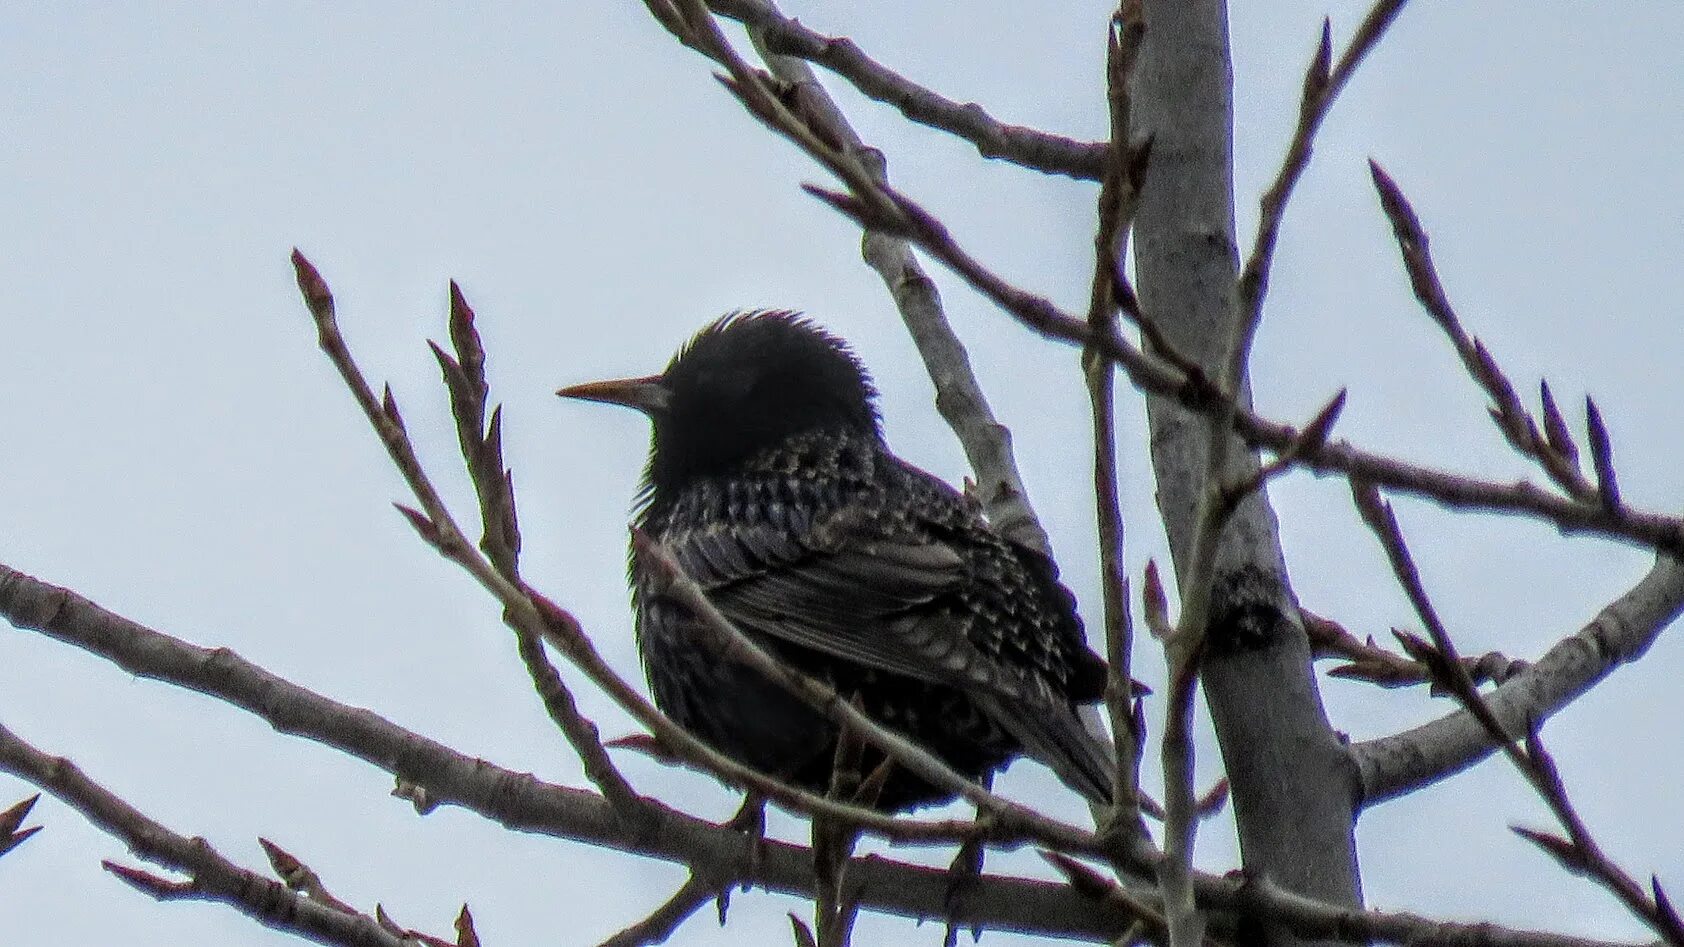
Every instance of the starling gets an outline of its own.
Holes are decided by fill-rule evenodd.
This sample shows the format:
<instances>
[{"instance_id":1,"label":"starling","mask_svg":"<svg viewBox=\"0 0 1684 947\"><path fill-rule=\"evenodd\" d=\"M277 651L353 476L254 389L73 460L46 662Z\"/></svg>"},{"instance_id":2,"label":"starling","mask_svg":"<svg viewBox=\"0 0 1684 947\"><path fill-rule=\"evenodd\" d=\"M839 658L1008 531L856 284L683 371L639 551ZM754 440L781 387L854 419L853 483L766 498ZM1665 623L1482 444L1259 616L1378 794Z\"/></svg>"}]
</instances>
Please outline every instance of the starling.
<instances>
[{"instance_id":1,"label":"starling","mask_svg":"<svg viewBox=\"0 0 1684 947\"><path fill-rule=\"evenodd\" d=\"M828 684L879 722L911 738L969 779L985 779L1019 754L1038 759L1091 801L1109 801L1112 764L1108 749L1081 725L1075 708L1102 698L1107 668L1086 645L1073 600L1049 559L996 533L976 506L946 483L896 457L883 441L870 378L846 344L792 311L758 311L728 315L698 333L657 376L574 385L558 395L635 407L653 420L652 445L635 516L636 526L666 547L724 615L780 660ZM721 752L763 772L820 793L830 784L838 734L836 725L771 680L718 654L696 628L696 619L668 597L634 548L630 566L639 647L655 703L673 720ZM891 768L874 804L887 812L946 800L953 795L902 768ZM867 752L863 771L882 759Z\"/></svg>"}]
</instances>

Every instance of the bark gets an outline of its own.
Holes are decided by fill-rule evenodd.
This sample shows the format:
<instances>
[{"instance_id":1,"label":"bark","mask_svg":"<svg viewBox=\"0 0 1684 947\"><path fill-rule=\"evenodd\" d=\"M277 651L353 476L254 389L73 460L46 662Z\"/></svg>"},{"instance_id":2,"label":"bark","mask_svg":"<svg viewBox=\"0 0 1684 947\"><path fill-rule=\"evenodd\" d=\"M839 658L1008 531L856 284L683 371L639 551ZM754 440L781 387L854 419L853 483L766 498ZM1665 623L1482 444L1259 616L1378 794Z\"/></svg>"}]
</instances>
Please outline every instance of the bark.
<instances>
[{"instance_id":1,"label":"bark","mask_svg":"<svg viewBox=\"0 0 1684 947\"><path fill-rule=\"evenodd\" d=\"M1310 650L1288 581L1274 515L1260 492L1242 504L1225 529L1218 557L1203 672L1204 688L1231 784L1244 868L1292 891L1348 907L1361 904L1354 841L1356 777L1344 747L1326 719L1313 674ZM1237 321L1236 280L1238 269L1232 193L1232 105L1226 10L1221 0L1148 3L1146 40L1133 89L1137 127L1152 138L1151 160L1135 225L1135 252L1141 301L1172 346L1220 378ZM1161 396L1147 401L1158 495L1178 573L1186 569L1202 490L1210 435L1205 420ZM1229 451L1228 479L1256 468L1257 458L1236 441ZM1277 928L1258 932L1271 945L1305 942Z\"/></svg>"}]
</instances>

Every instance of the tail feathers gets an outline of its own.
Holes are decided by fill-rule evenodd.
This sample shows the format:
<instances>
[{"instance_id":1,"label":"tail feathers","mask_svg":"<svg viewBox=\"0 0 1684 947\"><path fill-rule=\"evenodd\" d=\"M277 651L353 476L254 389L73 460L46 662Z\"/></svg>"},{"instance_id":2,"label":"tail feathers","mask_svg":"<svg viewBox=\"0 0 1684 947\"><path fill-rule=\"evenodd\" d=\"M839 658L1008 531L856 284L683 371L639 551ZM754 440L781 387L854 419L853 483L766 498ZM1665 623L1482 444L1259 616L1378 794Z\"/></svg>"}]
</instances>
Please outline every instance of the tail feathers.
<instances>
[{"instance_id":1,"label":"tail feathers","mask_svg":"<svg viewBox=\"0 0 1684 947\"><path fill-rule=\"evenodd\" d=\"M1065 783L1092 803L1106 806L1111 803L1116 765L1111 744L1082 722L1076 713L1061 702L1030 708L1021 705L1005 706L997 697L984 700L985 710L1022 744L1027 755L1048 766Z\"/></svg>"}]
</instances>

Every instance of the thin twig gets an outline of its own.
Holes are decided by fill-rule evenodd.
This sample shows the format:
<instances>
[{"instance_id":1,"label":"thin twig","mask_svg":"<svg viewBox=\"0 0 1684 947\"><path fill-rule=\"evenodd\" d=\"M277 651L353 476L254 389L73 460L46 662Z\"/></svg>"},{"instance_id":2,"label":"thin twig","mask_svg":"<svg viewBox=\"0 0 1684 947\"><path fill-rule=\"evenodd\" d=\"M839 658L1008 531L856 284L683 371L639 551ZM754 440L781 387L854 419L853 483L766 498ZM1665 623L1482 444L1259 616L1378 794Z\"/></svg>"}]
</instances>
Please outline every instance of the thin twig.
<instances>
[{"instance_id":1,"label":"thin twig","mask_svg":"<svg viewBox=\"0 0 1684 947\"><path fill-rule=\"evenodd\" d=\"M728 65L733 75L728 86L757 118L801 147L848 185L849 195L808 186L807 190L863 226L903 234L1028 328L1044 336L1093 349L1119 365L1142 392L1173 398L1185 408L1213 416L1227 411L1233 399L1209 378L1189 374L1161 359L1147 355L1113 331L1097 335L1086 321L1064 312L1046 298L1013 286L966 253L937 219L893 188L875 183L864 169L809 129L763 85L764 80L737 57L709 19L698 28L686 19L687 40ZM1528 482L1508 484L1484 481L1366 452L1342 443L1330 443L1300 457L1300 466L1316 472L1354 475L1387 488L1425 497L1452 508L1517 513L1549 521L1562 530L1622 539L1684 555L1684 520L1673 516L1588 505L1551 494ZM1242 408L1234 412L1234 427L1248 445L1281 452L1299 436L1295 429ZM1358 40L1389 22L1385 12L1401 5L1400 0L1388 0L1365 20ZM680 0L687 9L699 5L701 0Z\"/></svg>"},{"instance_id":2,"label":"thin twig","mask_svg":"<svg viewBox=\"0 0 1684 947\"><path fill-rule=\"evenodd\" d=\"M693 871L671 897L642 920L625 928L603 941L599 947L642 947L664 943L682 924L719 894L722 886Z\"/></svg>"},{"instance_id":3,"label":"thin twig","mask_svg":"<svg viewBox=\"0 0 1684 947\"><path fill-rule=\"evenodd\" d=\"M507 604L522 597L512 576L519 533L501 535L496 528L487 528L485 541L507 565L507 574L479 555L453 519L412 446L389 388L379 402L352 356L338 326L332 292L316 268L296 248L291 252L298 284L317 329L319 346L336 368L384 446L389 457L421 506L421 511L398 507L423 538L448 558L458 562ZM617 769L602 745L595 724L579 712L572 695L542 651L536 635L524 636L516 623L519 650L548 713L579 754L587 776L632 819L641 808L641 798ZM487 451L479 430L484 408L483 352L472 327L472 314L453 287L452 330L462 361L452 361L435 347L454 397L459 430L471 468L478 468ZM488 502L487 522L513 529L512 497L503 505L500 491L481 492L482 502ZM508 482L499 457L492 458L499 483Z\"/></svg>"},{"instance_id":4,"label":"thin twig","mask_svg":"<svg viewBox=\"0 0 1684 947\"><path fill-rule=\"evenodd\" d=\"M462 457L476 491L481 512L482 534L480 546L495 567L512 581L518 581L518 562L521 543L511 471L505 465L502 453L502 406L493 407L488 425L485 417L490 389L485 375L486 353L475 325L475 315L455 280L449 283L449 334L456 354L453 358L436 345L431 345L449 392Z\"/></svg>"},{"instance_id":5,"label":"thin twig","mask_svg":"<svg viewBox=\"0 0 1684 947\"><path fill-rule=\"evenodd\" d=\"M1238 279L1240 328L1231 352L1231 363L1243 364L1248 360L1251 342L1260 323L1274 253L1285 211L1297 184L1309 164L1314 139L1336 99L1367 55L1374 49L1408 0L1376 0L1336 64L1331 67L1331 25L1324 19L1317 49L1303 79L1298 122L1276 178L1260 200L1260 216L1254 244Z\"/></svg>"},{"instance_id":6,"label":"thin twig","mask_svg":"<svg viewBox=\"0 0 1684 947\"><path fill-rule=\"evenodd\" d=\"M1217 508L1218 516L1225 518L1232 515L1244 500L1259 490L1271 480L1291 470L1305 454L1319 449L1328 439L1346 401L1346 389L1340 389L1304 427L1292 444L1278 453L1274 459L1235 481L1222 487Z\"/></svg>"},{"instance_id":7,"label":"thin twig","mask_svg":"<svg viewBox=\"0 0 1684 947\"><path fill-rule=\"evenodd\" d=\"M1113 365L1095 353L1084 350L1081 360L1090 400L1094 457L1093 475L1103 597L1104 633L1108 671L1106 699L1115 755L1112 826L1136 840L1145 837L1139 798L1140 733L1134 731L1132 672L1133 631L1117 462ZM1129 231L1141 184L1136 172L1144 170L1131 158L1129 82L1145 31L1140 0L1124 0L1112 17L1107 36L1106 74L1111 133L1098 202L1098 225L1094 242L1094 264L1087 321L1097 332L1117 330L1116 274L1123 268Z\"/></svg>"},{"instance_id":8,"label":"thin twig","mask_svg":"<svg viewBox=\"0 0 1684 947\"><path fill-rule=\"evenodd\" d=\"M1332 25L1322 19L1322 34L1303 76L1303 88L1298 101L1298 121L1274 182L1263 194L1256 236L1239 277L1239 311L1241 315L1241 335L1233 352L1241 363L1250 355L1251 340L1263 315L1263 300L1268 294L1268 277L1287 204L1309 164L1315 135L1354 73L1374 48L1408 0L1376 0L1339 59L1339 64L1332 67Z\"/></svg>"},{"instance_id":9,"label":"thin twig","mask_svg":"<svg viewBox=\"0 0 1684 947\"><path fill-rule=\"evenodd\" d=\"M72 761L43 753L0 724L0 769L31 783L84 815L97 827L124 842L139 857L187 875L186 881L162 878L145 871L106 861L106 869L138 889L161 900L207 900L223 903L265 925L320 943L358 947L403 947L403 941L384 932L373 918L359 913L349 913L288 890L283 884L233 864L201 838L187 838L166 828L85 775Z\"/></svg>"},{"instance_id":10,"label":"thin twig","mask_svg":"<svg viewBox=\"0 0 1684 947\"><path fill-rule=\"evenodd\" d=\"M886 285L936 391L936 408L961 444L975 476L976 490L990 524L1010 540L1052 558L1051 541L1036 515L1016 463L1008 429L997 420L970 363L966 349L945 316L939 293L903 237L887 231L865 229L861 236L862 257ZM750 36L773 77L789 88L785 100L801 120L818 130L820 139L832 142L854 158L877 183L887 184L887 162L882 152L865 144L805 61L775 52L764 30L751 25ZM750 0L751 5L773 17L782 17L770 0Z\"/></svg>"},{"instance_id":11,"label":"thin twig","mask_svg":"<svg viewBox=\"0 0 1684 947\"><path fill-rule=\"evenodd\" d=\"M1433 674L1426 664L1378 645L1372 636L1362 641L1331 619L1301 610L1314 657L1318 659L1337 657L1348 662L1332 668L1327 672L1331 677L1369 682L1388 689L1422 684L1434 684ZM1510 658L1500 652L1492 651L1476 657L1463 657L1461 661L1476 685L1486 683L1502 684L1533 667L1527 660Z\"/></svg>"},{"instance_id":12,"label":"thin twig","mask_svg":"<svg viewBox=\"0 0 1684 947\"><path fill-rule=\"evenodd\" d=\"M1436 325L1445 333L1468 373L1492 401L1490 415L1507 442L1523 456L1536 463L1554 483L1580 502L1592 502L1600 499L1599 490L1587 481L1578 467L1576 449L1546 385L1542 387L1546 434L1541 434L1539 424L1521 400L1512 383L1485 346L1465 330L1443 286L1431 256L1428 234L1401 189L1377 162L1370 159L1371 178L1392 228L1414 295Z\"/></svg>"},{"instance_id":13,"label":"thin twig","mask_svg":"<svg viewBox=\"0 0 1684 947\"><path fill-rule=\"evenodd\" d=\"M872 59L852 39L822 35L779 13L774 5L758 0L708 0L712 9L766 34L769 51L814 62L849 82L864 96L897 108L910 121L945 131L974 144L983 157L1007 161L1032 170L1086 179L1099 179L1106 143L1082 142L1026 127L1001 123L976 103L960 104L914 82Z\"/></svg>"},{"instance_id":14,"label":"thin twig","mask_svg":"<svg viewBox=\"0 0 1684 947\"><path fill-rule=\"evenodd\" d=\"M1498 719L1472 679L1431 602L1392 511L1373 487L1353 482L1353 496L1365 522L1378 537L1389 558L1398 582L1406 593L1431 638L1431 643L1399 633L1399 639L1409 653L1429 667L1438 683L1445 688L1484 726L1488 734L1543 799L1567 835L1563 838L1520 828L1515 831L1545 850L1574 873L1590 878L1613 894L1630 911L1670 943L1684 946L1684 923L1667 909L1657 881L1653 895L1606 856L1573 806L1551 756L1546 753L1535 726L1528 724L1523 743Z\"/></svg>"}]
</instances>

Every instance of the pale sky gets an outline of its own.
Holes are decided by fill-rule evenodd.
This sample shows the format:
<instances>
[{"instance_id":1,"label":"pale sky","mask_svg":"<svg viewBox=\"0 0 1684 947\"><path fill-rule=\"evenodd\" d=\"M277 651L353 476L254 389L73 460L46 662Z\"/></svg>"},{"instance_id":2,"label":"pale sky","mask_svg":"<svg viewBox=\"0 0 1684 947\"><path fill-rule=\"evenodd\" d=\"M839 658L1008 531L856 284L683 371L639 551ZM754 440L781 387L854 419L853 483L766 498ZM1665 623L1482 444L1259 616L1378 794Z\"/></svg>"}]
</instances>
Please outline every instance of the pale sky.
<instances>
[{"instance_id":1,"label":"pale sky","mask_svg":"<svg viewBox=\"0 0 1684 947\"><path fill-rule=\"evenodd\" d=\"M582 786L578 763L535 699L492 601L417 541L388 503L406 494L315 342L286 257L298 245L334 286L343 327L370 377L391 380L409 425L461 515L471 509L427 337L442 339L446 279L457 278L479 313L521 500L528 577L575 613L627 677L640 682L623 579L625 524L648 433L634 414L555 400L558 384L656 370L695 328L734 307L798 307L852 341L876 376L892 445L953 483L967 473L885 292L858 259L856 228L797 189L824 174L761 128L634 2L558 5L7 5L0 15L0 279L8 290L0 353L0 561L197 645L226 647L301 684L508 767ZM1452 299L1530 399L1544 374L1574 419L1588 391L1608 418L1629 503L1678 510L1684 405L1673 390L1684 350L1676 312L1684 292L1684 7L1660 0L1608 5L1536 1L1412 5L1336 107L1286 223L1252 376L1260 409L1294 422L1349 386L1340 434L1363 446L1489 477L1527 475L1485 419L1482 398L1410 295L1364 165L1377 157L1416 203ZM467 900L487 945L592 943L640 917L683 880L678 867L505 830L459 809L417 818L381 773L210 699L142 680L44 637L0 626L0 721L183 834L207 836L230 859L261 869L260 834L304 858L342 899L440 934ZM1371 905L1631 939L1641 932L1601 890L1561 872L1505 826L1548 826L1546 813L1501 759L1369 814L1358 831ZM975 99L1006 120L1091 139L1105 128L1100 72L1107 5L791 3L786 11L961 101ZM1462 517L1399 501L1424 576L1463 651L1535 657L1633 582L1648 566L1641 552L1523 522ZM1684 892L1683 755L1677 730L1684 652L1675 630L1544 731L1581 812L1613 857ZM886 150L893 178L1006 277L1073 307L1087 299L1093 187L982 162L972 150L831 85L868 141ZM998 310L931 266L1002 419L1084 612L1098 609L1084 400L1074 352L1032 340ZM46 829L0 863L0 923L10 944L297 944L215 904L154 904L99 869L100 858L133 859L71 810L44 798L31 822ZM1291 128L1300 76L1325 13L1342 42L1366 5L1290 0L1234 10L1241 244ZM1375 636L1415 622L1338 481L1293 477L1273 487L1295 588L1306 606ZM1335 726L1362 740L1440 715L1445 700L1333 682L1322 691ZM1121 398L1130 571L1167 556L1155 521L1138 396ZM672 944L787 943L792 898L739 893L727 930L699 916ZM736 802L708 780L622 757L638 787L716 817ZM998 786L1074 819L1083 809L1047 772L1025 763ZM940 926L866 918L857 942L939 944ZM1235 865L1230 823L1215 822L1199 838L1203 868ZM580 694L611 737L630 729L603 697ZM0 808L33 790L0 776ZM1161 682L1161 660L1142 652L1141 676ZM993 864L1041 874L1029 855ZM1206 733L1200 779L1218 772Z\"/></svg>"}]
</instances>

